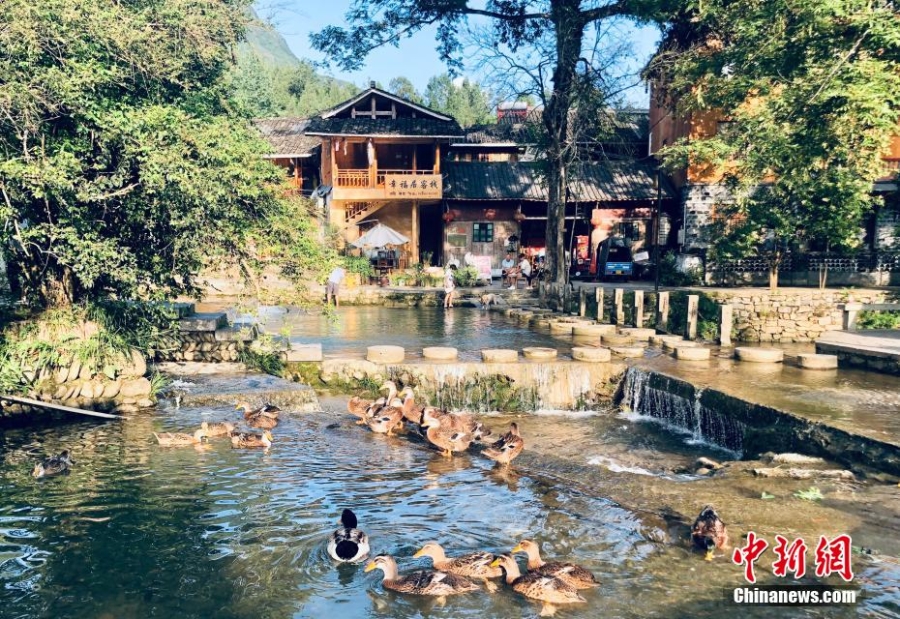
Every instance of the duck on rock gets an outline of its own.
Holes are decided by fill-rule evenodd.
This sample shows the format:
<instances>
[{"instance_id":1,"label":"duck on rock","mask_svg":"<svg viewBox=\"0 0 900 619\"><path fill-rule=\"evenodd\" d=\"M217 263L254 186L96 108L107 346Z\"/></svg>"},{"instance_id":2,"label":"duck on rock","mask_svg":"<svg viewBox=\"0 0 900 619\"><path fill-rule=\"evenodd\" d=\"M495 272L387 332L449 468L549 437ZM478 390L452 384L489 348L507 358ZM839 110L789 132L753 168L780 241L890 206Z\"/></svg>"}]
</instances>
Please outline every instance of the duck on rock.
<instances>
[{"instance_id":1,"label":"duck on rock","mask_svg":"<svg viewBox=\"0 0 900 619\"><path fill-rule=\"evenodd\" d=\"M496 441L482 451L483 455L502 464L507 465L523 451L525 445L524 441L519 432L517 423L511 423L509 432L505 433Z\"/></svg>"},{"instance_id":2,"label":"duck on rock","mask_svg":"<svg viewBox=\"0 0 900 619\"><path fill-rule=\"evenodd\" d=\"M75 461L71 459L68 449L61 452L61 453L44 458L34 466L32 473L32 477L39 478L46 477L60 474L68 472L70 466L75 464Z\"/></svg>"},{"instance_id":3,"label":"duck on rock","mask_svg":"<svg viewBox=\"0 0 900 619\"><path fill-rule=\"evenodd\" d=\"M365 560L370 550L368 537L366 533L357 528L358 524L356 515L349 509L344 509L340 518L341 527L333 532L329 539L327 546L327 552L333 559L340 562L353 563Z\"/></svg>"}]
</instances>

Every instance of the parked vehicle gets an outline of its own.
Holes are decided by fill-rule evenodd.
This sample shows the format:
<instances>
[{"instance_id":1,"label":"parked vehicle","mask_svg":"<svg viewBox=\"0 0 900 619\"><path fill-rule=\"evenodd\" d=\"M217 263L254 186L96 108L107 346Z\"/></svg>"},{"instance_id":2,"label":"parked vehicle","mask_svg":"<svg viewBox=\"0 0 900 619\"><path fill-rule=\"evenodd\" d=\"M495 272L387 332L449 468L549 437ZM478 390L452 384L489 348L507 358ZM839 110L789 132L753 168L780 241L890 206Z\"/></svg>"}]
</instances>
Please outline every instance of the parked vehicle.
<instances>
[{"instance_id":1,"label":"parked vehicle","mask_svg":"<svg viewBox=\"0 0 900 619\"><path fill-rule=\"evenodd\" d=\"M634 263L632 254L623 237L612 236L599 243L597 250L598 262L598 278L602 281L618 280L628 282L634 275Z\"/></svg>"}]
</instances>

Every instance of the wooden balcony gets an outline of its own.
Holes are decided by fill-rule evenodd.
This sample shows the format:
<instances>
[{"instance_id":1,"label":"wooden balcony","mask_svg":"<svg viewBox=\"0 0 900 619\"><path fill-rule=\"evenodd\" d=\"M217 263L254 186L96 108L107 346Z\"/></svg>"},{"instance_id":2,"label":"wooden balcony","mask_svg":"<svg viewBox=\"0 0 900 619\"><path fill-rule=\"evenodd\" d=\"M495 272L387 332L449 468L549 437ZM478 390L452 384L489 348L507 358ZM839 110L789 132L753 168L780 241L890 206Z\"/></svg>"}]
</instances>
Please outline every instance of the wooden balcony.
<instances>
[{"instance_id":1,"label":"wooden balcony","mask_svg":"<svg viewBox=\"0 0 900 619\"><path fill-rule=\"evenodd\" d=\"M334 198L340 200L367 200L390 199L407 200L426 199L440 199L442 192L441 175L430 169L422 170L396 169L337 169L335 177Z\"/></svg>"}]
</instances>

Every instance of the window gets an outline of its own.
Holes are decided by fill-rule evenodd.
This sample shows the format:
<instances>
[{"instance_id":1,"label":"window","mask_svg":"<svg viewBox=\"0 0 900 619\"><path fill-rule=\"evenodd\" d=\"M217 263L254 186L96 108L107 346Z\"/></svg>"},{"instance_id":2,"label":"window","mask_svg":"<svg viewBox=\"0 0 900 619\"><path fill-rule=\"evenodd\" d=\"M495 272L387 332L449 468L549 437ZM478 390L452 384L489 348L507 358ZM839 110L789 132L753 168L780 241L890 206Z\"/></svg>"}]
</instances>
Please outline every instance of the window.
<instances>
[{"instance_id":1,"label":"window","mask_svg":"<svg viewBox=\"0 0 900 619\"><path fill-rule=\"evenodd\" d=\"M473 223L473 242L478 243L489 243L493 242L494 235L493 230L493 223Z\"/></svg>"}]
</instances>

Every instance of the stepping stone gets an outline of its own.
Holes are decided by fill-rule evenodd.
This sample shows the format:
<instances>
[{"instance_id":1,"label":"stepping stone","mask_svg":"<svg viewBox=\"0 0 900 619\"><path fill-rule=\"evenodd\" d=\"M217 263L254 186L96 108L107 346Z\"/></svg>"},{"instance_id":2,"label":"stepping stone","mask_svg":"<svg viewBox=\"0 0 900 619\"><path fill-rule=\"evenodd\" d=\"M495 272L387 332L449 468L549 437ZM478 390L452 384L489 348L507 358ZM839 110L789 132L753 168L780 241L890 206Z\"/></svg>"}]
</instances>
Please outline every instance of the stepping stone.
<instances>
[{"instance_id":1,"label":"stepping stone","mask_svg":"<svg viewBox=\"0 0 900 619\"><path fill-rule=\"evenodd\" d=\"M613 346L632 346L636 341L631 337L615 334L605 334L601 336L601 341L604 345Z\"/></svg>"},{"instance_id":2,"label":"stepping stone","mask_svg":"<svg viewBox=\"0 0 900 619\"><path fill-rule=\"evenodd\" d=\"M553 314L553 310L546 308L528 307L523 309L532 313L536 315L541 314L539 315L544 315Z\"/></svg>"},{"instance_id":3,"label":"stepping stone","mask_svg":"<svg viewBox=\"0 0 900 619\"><path fill-rule=\"evenodd\" d=\"M486 363L510 363L518 361L518 351L510 349L485 349L481 351L483 361Z\"/></svg>"},{"instance_id":4,"label":"stepping stone","mask_svg":"<svg viewBox=\"0 0 900 619\"><path fill-rule=\"evenodd\" d=\"M575 361L602 363L609 362L611 359L611 352L608 348L582 347L572 347L572 356Z\"/></svg>"},{"instance_id":5,"label":"stepping stone","mask_svg":"<svg viewBox=\"0 0 900 619\"><path fill-rule=\"evenodd\" d=\"M680 342L685 341L682 337L678 335L668 334L658 334L650 337L648 342L652 345L658 346L662 347L666 341L673 341Z\"/></svg>"},{"instance_id":6,"label":"stepping stone","mask_svg":"<svg viewBox=\"0 0 900 619\"><path fill-rule=\"evenodd\" d=\"M582 325L577 325L573 327L573 335L578 336L601 336L614 335L616 330L615 325L587 324Z\"/></svg>"},{"instance_id":7,"label":"stepping stone","mask_svg":"<svg viewBox=\"0 0 900 619\"><path fill-rule=\"evenodd\" d=\"M563 322L558 320L550 321L550 329L551 333L564 334L573 334L574 324L570 322Z\"/></svg>"},{"instance_id":8,"label":"stepping stone","mask_svg":"<svg viewBox=\"0 0 900 619\"><path fill-rule=\"evenodd\" d=\"M525 347L522 351L526 359L537 360L547 360L556 358L558 353L556 349L543 347Z\"/></svg>"},{"instance_id":9,"label":"stepping stone","mask_svg":"<svg viewBox=\"0 0 900 619\"><path fill-rule=\"evenodd\" d=\"M405 355L404 347L388 345L376 345L367 347L367 360L374 363L400 363L404 361Z\"/></svg>"},{"instance_id":10,"label":"stepping stone","mask_svg":"<svg viewBox=\"0 0 900 619\"><path fill-rule=\"evenodd\" d=\"M677 360L692 361L700 361L709 360L711 357L711 349L699 346L687 346L679 345L675 347L675 356Z\"/></svg>"},{"instance_id":11,"label":"stepping stone","mask_svg":"<svg viewBox=\"0 0 900 619\"><path fill-rule=\"evenodd\" d=\"M799 354L798 357L799 366L804 369L819 370L830 370L838 368L838 356L825 354L810 354Z\"/></svg>"},{"instance_id":12,"label":"stepping stone","mask_svg":"<svg viewBox=\"0 0 900 619\"><path fill-rule=\"evenodd\" d=\"M644 356L645 348L642 346L611 346L610 349L614 354L624 358L639 358Z\"/></svg>"},{"instance_id":13,"label":"stepping stone","mask_svg":"<svg viewBox=\"0 0 900 619\"><path fill-rule=\"evenodd\" d=\"M677 348L682 347L686 348L689 347L698 347L701 345L696 342L678 337L677 339L669 339L662 342L662 349L669 352L674 352Z\"/></svg>"},{"instance_id":14,"label":"stepping stone","mask_svg":"<svg viewBox=\"0 0 900 619\"><path fill-rule=\"evenodd\" d=\"M285 360L288 362L319 362L323 361L322 344L300 344L292 343L290 349L285 352Z\"/></svg>"},{"instance_id":15,"label":"stepping stone","mask_svg":"<svg viewBox=\"0 0 900 619\"><path fill-rule=\"evenodd\" d=\"M779 363L783 362L784 354L783 350L774 348L741 347L737 347L734 352L735 356L741 361L756 363Z\"/></svg>"},{"instance_id":16,"label":"stepping stone","mask_svg":"<svg viewBox=\"0 0 900 619\"><path fill-rule=\"evenodd\" d=\"M521 322L529 322L534 315L532 312L526 311L520 311L515 317Z\"/></svg>"},{"instance_id":17,"label":"stepping stone","mask_svg":"<svg viewBox=\"0 0 900 619\"><path fill-rule=\"evenodd\" d=\"M443 361L456 360L458 357L458 349L453 347L424 347L422 353L424 358L434 360L445 360Z\"/></svg>"},{"instance_id":18,"label":"stepping stone","mask_svg":"<svg viewBox=\"0 0 900 619\"><path fill-rule=\"evenodd\" d=\"M631 337L637 341L648 341L651 337L656 335L655 329L649 328L627 327L617 329L619 334Z\"/></svg>"},{"instance_id":19,"label":"stepping stone","mask_svg":"<svg viewBox=\"0 0 900 619\"><path fill-rule=\"evenodd\" d=\"M541 328L545 328L549 329L551 324L551 320L546 318L533 317L529 322L530 326Z\"/></svg>"},{"instance_id":20,"label":"stepping stone","mask_svg":"<svg viewBox=\"0 0 900 619\"><path fill-rule=\"evenodd\" d=\"M178 321L180 330L186 332L215 332L216 330L227 326L227 315L224 313L197 313L188 317L182 318Z\"/></svg>"},{"instance_id":21,"label":"stepping stone","mask_svg":"<svg viewBox=\"0 0 900 619\"><path fill-rule=\"evenodd\" d=\"M220 328L215 331L215 340L221 342L248 342L254 340L257 335L257 329L256 325L248 323L235 323L230 326Z\"/></svg>"}]
</instances>

